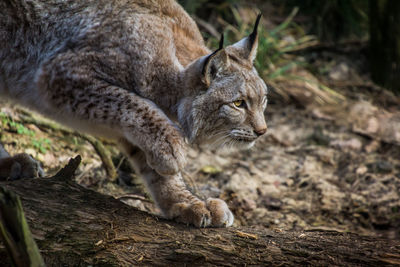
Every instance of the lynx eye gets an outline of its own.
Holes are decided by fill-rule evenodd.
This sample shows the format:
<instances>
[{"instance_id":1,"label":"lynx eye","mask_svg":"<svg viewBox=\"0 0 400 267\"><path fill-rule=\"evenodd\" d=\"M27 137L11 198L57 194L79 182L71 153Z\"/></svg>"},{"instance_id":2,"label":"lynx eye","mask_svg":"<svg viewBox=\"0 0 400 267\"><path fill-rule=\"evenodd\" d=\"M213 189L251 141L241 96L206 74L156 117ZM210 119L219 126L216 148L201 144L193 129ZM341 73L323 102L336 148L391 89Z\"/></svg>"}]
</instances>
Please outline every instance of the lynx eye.
<instances>
[{"instance_id":1,"label":"lynx eye","mask_svg":"<svg viewBox=\"0 0 400 267\"><path fill-rule=\"evenodd\" d=\"M245 106L246 105L244 100L237 100L233 102L234 106L237 107L244 108Z\"/></svg>"}]
</instances>

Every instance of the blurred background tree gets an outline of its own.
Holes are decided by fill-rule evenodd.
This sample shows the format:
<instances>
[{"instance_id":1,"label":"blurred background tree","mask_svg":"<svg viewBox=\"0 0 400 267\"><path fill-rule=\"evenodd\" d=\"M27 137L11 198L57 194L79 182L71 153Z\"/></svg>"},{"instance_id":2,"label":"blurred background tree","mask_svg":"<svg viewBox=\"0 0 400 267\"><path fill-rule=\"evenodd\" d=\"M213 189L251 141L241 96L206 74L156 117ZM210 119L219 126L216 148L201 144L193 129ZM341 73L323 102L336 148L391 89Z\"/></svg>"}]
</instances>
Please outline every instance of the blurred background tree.
<instances>
[{"instance_id":1,"label":"blurred background tree","mask_svg":"<svg viewBox=\"0 0 400 267\"><path fill-rule=\"evenodd\" d=\"M304 33L308 35L315 35L321 43L340 46L345 43L359 44L370 48L359 51L368 52L369 68L372 79L380 85L395 92L400 94L400 1L396 0L328 0L324 1L316 0L258 0L254 1L234 0L223 1L219 0L178 0L190 13L214 26L217 31L222 30L225 25L221 25L221 19L233 26L242 26L234 12L236 6L252 6L256 8L262 8L265 17L279 25L292 12L294 8L298 8L297 16L292 21L304 29ZM268 6L272 7L272 12L268 12ZM257 63L259 67L263 65Z\"/></svg>"},{"instance_id":2,"label":"blurred background tree","mask_svg":"<svg viewBox=\"0 0 400 267\"><path fill-rule=\"evenodd\" d=\"M370 0L370 69L373 80L381 85L398 93L400 93L400 1L396 0Z\"/></svg>"},{"instance_id":3,"label":"blurred background tree","mask_svg":"<svg viewBox=\"0 0 400 267\"><path fill-rule=\"evenodd\" d=\"M287 0L281 2L287 6L298 6L302 14L306 15L309 19L308 27L310 32L317 35L318 38L322 41L336 42L351 38L365 38L368 34L368 0L329 0L325 1L311 0Z\"/></svg>"}]
</instances>

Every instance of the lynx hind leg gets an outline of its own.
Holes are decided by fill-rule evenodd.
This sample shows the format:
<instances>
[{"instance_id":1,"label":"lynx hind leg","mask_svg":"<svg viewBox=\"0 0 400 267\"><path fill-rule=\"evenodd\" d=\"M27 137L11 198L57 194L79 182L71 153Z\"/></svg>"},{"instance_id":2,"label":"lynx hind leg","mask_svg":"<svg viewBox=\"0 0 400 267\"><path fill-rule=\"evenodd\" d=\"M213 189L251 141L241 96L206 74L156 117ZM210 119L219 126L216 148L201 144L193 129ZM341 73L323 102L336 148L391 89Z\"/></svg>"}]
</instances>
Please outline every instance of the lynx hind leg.
<instances>
[{"instance_id":1,"label":"lynx hind leg","mask_svg":"<svg viewBox=\"0 0 400 267\"><path fill-rule=\"evenodd\" d=\"M34 159L28 154L22 153L23 154L18 154L12 157L5 157L0 159L0 180L4 180L8 179L11 180L15 180L25 178L31 178L42 177L44 176L44 172L39 163L39 162Z\"/></svg>"},{"instance_id":2,"label":"lynx hind leg","mask_svg":"<svg viewBox=\"0 0 400 267\"><path fill-rule=\"evenodd\" d=\"M179 222L193 225L197 227L230 227L233 223L234 217L227 205L222 199L210 198L206 201L202 201L191 193L186 187L180 173L162 176L153 170L146 162L144 154L141 150L134 146L130 145L128 141L124 140L120 140L120 146L127 155L136 172L141 175L154 200L166 218L173 219Z\"/></svg>"}]
</instances>

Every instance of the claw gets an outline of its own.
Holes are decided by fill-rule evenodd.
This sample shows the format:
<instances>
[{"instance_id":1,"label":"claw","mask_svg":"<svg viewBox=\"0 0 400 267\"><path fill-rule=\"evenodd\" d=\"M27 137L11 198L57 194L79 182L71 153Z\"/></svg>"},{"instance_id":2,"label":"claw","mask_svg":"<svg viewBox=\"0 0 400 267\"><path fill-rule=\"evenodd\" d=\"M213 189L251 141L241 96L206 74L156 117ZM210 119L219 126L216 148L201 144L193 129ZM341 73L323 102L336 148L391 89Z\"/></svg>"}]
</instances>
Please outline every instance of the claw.
<instances>
[{"instance_id":1,"label":"claw","mask_svg":"<svg viewBox=\"0 0 400 267\"><path fill-rule=\"evenodd\" d=\"M204 214L202 218L201 225L202 228L204 228L210 225L211 224L211 220L207 214Z\"/></svg>"}]
</instances>

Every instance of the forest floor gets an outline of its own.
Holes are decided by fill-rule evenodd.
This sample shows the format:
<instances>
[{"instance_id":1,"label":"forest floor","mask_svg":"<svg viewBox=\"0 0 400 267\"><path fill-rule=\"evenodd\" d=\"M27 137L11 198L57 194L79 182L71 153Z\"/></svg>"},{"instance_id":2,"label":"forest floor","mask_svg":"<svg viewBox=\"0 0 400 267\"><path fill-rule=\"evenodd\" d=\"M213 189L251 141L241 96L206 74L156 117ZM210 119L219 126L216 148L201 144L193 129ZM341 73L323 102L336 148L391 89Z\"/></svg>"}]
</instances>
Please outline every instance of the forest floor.
<instances>
[{"instance_id":1,"label":"forest floor","mask_svg":"<svg viewBox=\"0 0 400 267\"><path fill-rule=\"evenodd\" d=\"M251 150L224 154L213 151L204 151L194 148L189 151L189 162L184 175L187 183L193 192L202 197L220 197L226 201L236 216L235 225L256 225L274 229L278 231L319 229L352 232L362 235L379 236L394 239L400 239L400 98L370 82L363 68L363 62L357 62L350 56L327 51L319 51L308 57L314 69L328 69L316 75L318 79L347 98L334 105L301 102L301 98L284 101L272 93L266 113L268 132ZM89 141L78 134L33 123L29 113L0 100L0 140L11 154L26 152L41 161L47 174L52 176L73 157L79 154L83 160L76 176L77 182L86 187L114 197L130 205L152 213L159 212L146 193L139 179L130 170L123 157L110 142L105 142L118 169L119 177L116 183L109 180L100 158ZM284 76L279 87L294 86L291 82L285 83Z\"/></svg>"},{"instance_id":2,"label":"forest floor","mask_svg":"<svg viewBox=\"0 0 400 267\"><path fill-rule=\"evenodd\" d=\"M325 229L357 233L363 235L400 238L400 141L398 136L400 124L400 99L380 89L357 88L347 85L345 89L336 88L349 99L347 103L339 106L310 105L306 107L272 101L265 114L270 131L250 150L225 154L191 149L185 176L188 185L197 195L219 197L227 201L235 216L235 225L257 225L278 230ZM41 161L47 174L52 175L71 158L79 154L84 158L76 178L79 184L105 194L111 195L132 206L154 213L159 212L146 193L138 178L129 171L122 157L112 144L107 144L118 167L119 177L118 182L110 182L102 166L102 162L90 143L78 135L24 122L25 111L0 102L1 128L0 139L11 154L27 152Z\"/></svg>"}]
</instances>

